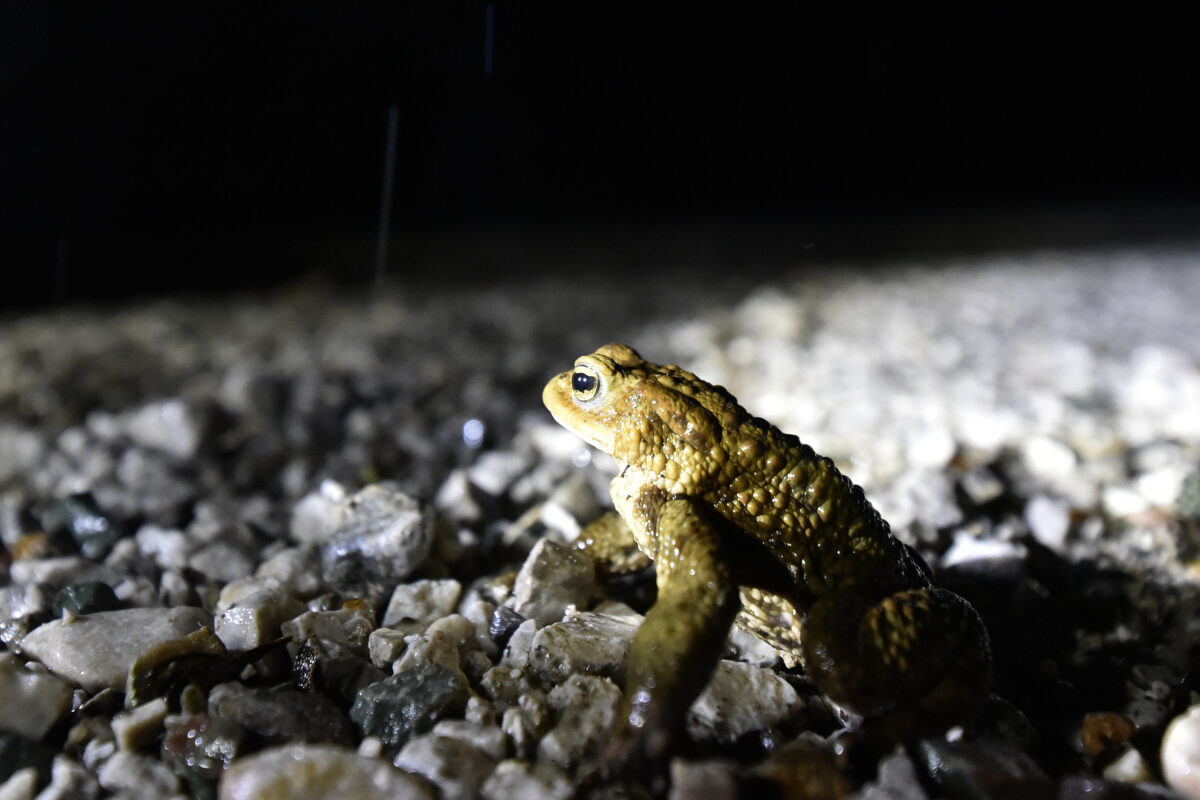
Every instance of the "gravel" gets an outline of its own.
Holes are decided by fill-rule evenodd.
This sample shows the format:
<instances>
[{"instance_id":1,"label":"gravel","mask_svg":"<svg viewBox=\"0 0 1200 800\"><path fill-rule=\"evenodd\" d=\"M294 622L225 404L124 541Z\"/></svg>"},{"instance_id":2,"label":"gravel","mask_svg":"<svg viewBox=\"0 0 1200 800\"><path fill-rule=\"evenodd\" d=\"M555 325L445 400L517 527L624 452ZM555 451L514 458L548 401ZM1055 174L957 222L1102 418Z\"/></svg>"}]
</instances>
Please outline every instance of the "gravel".
<instances>
[{"instance_id":1,"label":"gravel","mask_svg":"<svg viewBox=\"0 0 1200 800\"><path fill-rule=\"evenodd\" d=\"M604 579L570 542L605 506L614 463L554 424L539 404L541 384L575 357L609 341L627 341L652 360L677 362L732 391L744 405L836 460L947 585L976 604L992 632L997 696L979 727L875 755L855 744L853 726L803 676L745 634L732 633L726 658L686 719L688 735L657 793L681 798L700 788L728 797L786 783L831 797L1200 797L1193 766L1200 757L1200 314L1200 255L1186 250L1025 254L868 268L835 264L803 268L754 285L680 280L679 274L424 293L382 290L369 296L302 290L285 297L139 305L105 313L75 308L0 322L0 769L0 797L565 797L611 731L624 655L654 587L651 573Z\"/></svg>"}]
</instances>

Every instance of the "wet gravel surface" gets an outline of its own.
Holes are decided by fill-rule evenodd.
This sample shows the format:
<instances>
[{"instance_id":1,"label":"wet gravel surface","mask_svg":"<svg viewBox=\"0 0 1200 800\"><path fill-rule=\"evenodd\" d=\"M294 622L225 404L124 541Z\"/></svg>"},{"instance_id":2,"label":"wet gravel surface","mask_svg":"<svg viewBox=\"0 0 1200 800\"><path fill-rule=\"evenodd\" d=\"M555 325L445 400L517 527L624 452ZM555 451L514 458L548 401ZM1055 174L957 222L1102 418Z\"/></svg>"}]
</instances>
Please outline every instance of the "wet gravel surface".
<instances>
[{"instance_id":1,"label":"wet gravel surface","mask_svg":"<svg viewBox=\"0 0 1200 800\"><path fill-rule=\"evenodd\" d=\"M736 797L762 792L811 797L1200 797L1200 566L1200 254L1163 250L973 258L863 270L847 264L812 267L760 281L682 281L678 274L617 282L588 277L500 289L346 295L302 289L281 297L38 314L0 322L0 644L0 797L569 797L579 767L609 736L626 648L654 592L650 573L604 582L569 542L606 504L613 463L555 425L540 405L540 386L575 357L611 340L629 342L652 361L674 361L731 390L744 406L834 458L947 585L975 603L993 636L997 697L977 725L891 752L865 747L798 668L787 670L769 647L735 631L725 659L687 717L688 739L659 784L609 787L607 796Z\"/></svg>"}]
</instances>

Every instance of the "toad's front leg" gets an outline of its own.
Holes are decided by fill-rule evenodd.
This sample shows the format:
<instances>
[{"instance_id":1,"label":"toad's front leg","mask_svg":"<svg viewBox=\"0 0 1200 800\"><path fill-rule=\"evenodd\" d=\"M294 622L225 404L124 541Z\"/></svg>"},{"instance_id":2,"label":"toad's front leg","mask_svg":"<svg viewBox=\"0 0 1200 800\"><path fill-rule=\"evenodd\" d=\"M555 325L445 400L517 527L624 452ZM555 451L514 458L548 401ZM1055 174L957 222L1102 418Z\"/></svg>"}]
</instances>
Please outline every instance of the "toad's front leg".
<instances>
[{"instance_id":1,"label":"toad's front leg","mask_svg":"<svg viewBox=\"0 0 1200 800\"><path fill-rule=\"evenodd\" d=\"M720 537L707 510L691 500L682 498L664 501L658 508L655 526L658 546L655 560L658 595L633 640L626 662L623 702L612 741L606 749L600 769L610 774L662 763L681 727L687 709L705 686L719 658L730 627L739 609L738 589L727 563Z\"/></svg>"}]
</instances>

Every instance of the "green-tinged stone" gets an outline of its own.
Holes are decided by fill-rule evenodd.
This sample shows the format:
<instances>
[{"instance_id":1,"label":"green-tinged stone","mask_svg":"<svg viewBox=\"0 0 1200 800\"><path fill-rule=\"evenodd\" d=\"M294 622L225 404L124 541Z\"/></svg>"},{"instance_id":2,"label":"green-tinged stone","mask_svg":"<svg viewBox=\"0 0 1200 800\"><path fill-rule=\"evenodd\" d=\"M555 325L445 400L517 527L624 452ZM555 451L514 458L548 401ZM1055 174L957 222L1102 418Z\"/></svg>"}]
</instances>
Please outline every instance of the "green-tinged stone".
<instances>
[{"instance_id":1,"label":"green-tinged stone","mask_svg":"<svg viewBox=\"0 0 1200 800\"><path fill-rule=\"evenodd\" d=\"M79 615L115 610L121 608L121 603L110 586L104 582L93 581L68 585L59 590L55 597L53 607L56 616L61 616L63 610Z\"/></svg>"},{"instance_id":2,"label":"green-tinged stone","mask_svg":"<svg viewBox=\"0 0 1200 800\"><path fill-rule=\"evenodd\" d=\"M468 692L450 670L437 664L422 663L360 689L350 711L350 717L364 734L379 737L387 748L397 748L407 742L412 736L428 731L440 719L461 713L468 698Z\"/></svg>"},{"instance_id":3,"label":"green-tinged stone","mask_svg":"<svg viewBox=\"0 0 1200 800\"><path fill-rule=\"evenodd\" d=\"M69 533L85 558L102 559L123 534L103 512L90 494L82 493L55 500L44 512L41 521L46 533L53 534Z\"/></svg>"}]
</instances>

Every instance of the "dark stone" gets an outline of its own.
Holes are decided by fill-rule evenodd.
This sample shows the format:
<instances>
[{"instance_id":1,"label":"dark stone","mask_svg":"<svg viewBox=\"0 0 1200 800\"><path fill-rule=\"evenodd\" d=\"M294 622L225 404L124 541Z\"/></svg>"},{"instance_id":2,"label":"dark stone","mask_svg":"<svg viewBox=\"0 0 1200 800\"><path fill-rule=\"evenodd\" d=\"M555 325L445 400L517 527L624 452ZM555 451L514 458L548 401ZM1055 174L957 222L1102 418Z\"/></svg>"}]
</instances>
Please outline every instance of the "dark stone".
<instances>
[{"instance_id":1,"label":"dark stone","mask_svg":"<svg viewBox=\"0 0 1200 800\"><path fill-rule=\"evenodd\" d=\"M468 692L451 671L437 664L423 663L360 689L350 712L350 718L356 723L363 734L378 736L387 748L398 748L415 735L428 731L439 719L460 714L464 708L468 698Z\"/></svg>"},{"instance_id":2,"label":"dark stone","mask_svg":"<svg viewBox=\"0 0 1200 800\"><path fill-rule=\"evenodd\" d=\"M292 689L279 690L248 688L236 683L225 683L214 688L209 697L209 711L213 715L239 724L272 743L295 741L322 743L352 744L354 740L353 729L342 710L330 699L319 693Z\"/></svg>"},{"instance_id":3,"label":"dark stone","mask_svg":"<svg viewBox=\"0 0 1200 800\"><path fill-rule=\"evenodd\" d=\"M943 739L921 739L914 757L940 795L955 800L986 800L1019 797L1031 800L1052 800L1056 795L1056 785L1028 755L1006 743L997 740L948 742Z\"/></svg>"},{"instance_id":4,"label":"dark stone","mask_svg":"<svg viewBox=\"0 0 1200 800\"><path fill-rule=\"evenodd\" d=\"M104 514L90 493L81 493L54 500L42 515L41 522L47 534L56 535L65 533L70 535L85 558L101 560L109 551L122 534L118 527Z\"/></svg>"},{"instance_id":5,"label":"dark stone","mask_svg":"<svg viewBox=\"0 0 1200 800\"><path fill-rule=\"evenodd\" d=\"M503 648L514 631L526 618L510 607L501 605L496 608L489 623L489 635L498 646Z\"/></svg>"},{"instance_id":6,"label":"dark stone","mask_svg":"<svg viewBox=\"0 0 1200 800\"><path fill-rule=\"evenodd\" d=\"M97 581L91 581L68 585L59 590L54 599L53 608L56 616L61 616L63 609L79 615L115 610L123 607L110 585Z\"/></svg>"},{"instance_id":7,"label":"dark stone","mask_svg":"<svg viewBox=\"0 0 1200 800\"><path fill-rule=\"evenodd\" d=\"M429 518L422 512L418 503L407 495L382 485L373 485L365 488L349 500L341 522L332 539L321 548L323 578L330 586L347 595L364 597L378 605L387 597L397 584L425 562L432 544L432 529Z\"/></svg>"},{"instance_id":8,"label":"dark stone","mask_svg":"<svg viewBox=\"0 0 1200 800\"><path fill-rule=\"evenodd\" d=\"M6 780L19 770L32 766L38 771L38 785L44 786L50 780L50 772L55 750L46 746L11 732L0 730L0 784Z\"/></svg>"}]
</instances>

